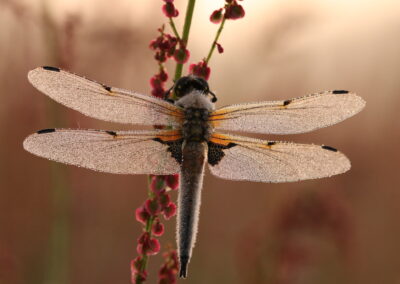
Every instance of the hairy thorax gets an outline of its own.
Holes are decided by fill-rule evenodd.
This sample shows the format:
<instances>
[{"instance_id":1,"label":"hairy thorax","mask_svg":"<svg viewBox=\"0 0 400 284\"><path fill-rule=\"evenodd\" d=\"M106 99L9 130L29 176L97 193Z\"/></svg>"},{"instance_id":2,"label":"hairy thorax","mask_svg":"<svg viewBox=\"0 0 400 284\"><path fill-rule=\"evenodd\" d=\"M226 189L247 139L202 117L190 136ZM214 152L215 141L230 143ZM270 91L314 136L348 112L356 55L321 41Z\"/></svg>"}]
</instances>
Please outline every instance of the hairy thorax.
<instances>
[{"instance_id":1,"label":"hairy thorax","mask_svg":"<svg viewBox=\"0 0 400 284\"><path fill-rule=\"evenodd\" d=\"M193 108L186 108L185 111L185 119L182 128L182 132L183 138L187 141L195 142L199 142L208 141L210 137L211 133L211 128L208 122L209 112L207 109Z\"/></svg>"},{"instance_id":2,"label":"hairy thorax","mask_svg":"<svg viewBox=\"0 0 400 284\"><path fill-rule=\"evenodd\" d=\"M185 115L184 120L182 127L182 133L184 140L192 142L203 142L209 140L212 132L212 129L209 123L209 117L210 113L214 110L214 104L210 102L208 98L200 92L193 92L181 98L176 104L184 108Z\"/></svg>"}]
</instances>

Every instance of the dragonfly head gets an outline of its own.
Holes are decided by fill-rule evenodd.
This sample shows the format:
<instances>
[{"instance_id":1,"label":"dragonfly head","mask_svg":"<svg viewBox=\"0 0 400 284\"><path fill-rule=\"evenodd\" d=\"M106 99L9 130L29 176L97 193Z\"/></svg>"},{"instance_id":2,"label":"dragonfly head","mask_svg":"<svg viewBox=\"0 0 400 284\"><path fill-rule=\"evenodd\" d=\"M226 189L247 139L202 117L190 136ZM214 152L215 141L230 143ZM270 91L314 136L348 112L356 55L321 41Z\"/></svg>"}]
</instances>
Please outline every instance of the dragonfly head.
<instances>
[{"instance_id":1,"label":"dragonfly head","mask_svg":"<svg viewBox=\"0 0 400 284\"><path fill-rule=\"evenodd\" d=\"M186 76L182 77L176 81L173 87L173 93L174 91L176 97L179 99L188 94L189 94L194 91L200 91L202 94L207 95L211 95L212 97L211 101L214 103L217 101L215 94L210 91L207 81L200 77L199 77L191 75L190 76Z\"/></svg>"}]
</instances>

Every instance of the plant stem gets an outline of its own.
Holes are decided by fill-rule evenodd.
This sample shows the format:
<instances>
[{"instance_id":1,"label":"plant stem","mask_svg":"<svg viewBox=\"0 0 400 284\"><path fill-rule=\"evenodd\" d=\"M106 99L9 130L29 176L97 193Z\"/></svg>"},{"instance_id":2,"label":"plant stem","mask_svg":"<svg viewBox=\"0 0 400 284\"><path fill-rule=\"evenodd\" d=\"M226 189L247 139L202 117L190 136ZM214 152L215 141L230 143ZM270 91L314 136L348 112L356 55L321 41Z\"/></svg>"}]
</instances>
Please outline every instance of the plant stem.
<instances>
[{"instance_id":1,"label":"plant stem","mask_svg":"<svg viewBox=\"0 0 400 284\"><path fill-rule=\"evenodd\" d=\"M175 24L173 20L173 18L169 18L169 23L171 27L171 28L173 31L176 38L178 38L179 42L181 40L178 32L176 28Z\"/></svg>"},{"instance_id":2,"label":"plant stem","mask_svg":"<svg viewBox=\"0 0 400 284\"><path fill-rule=\"evenodd\" d=\"M181 40L184 45L185 43L185 47L187 47L190 29L194 10L194 8L196 0L189 0L186 12L184 25ZM182 63L177 63L175 73L174 79L175 81L179 79L182 75L183 65Z\"/></svg>"},{"instance_id":3,"label":"plant stem","mask_svg":"<svg viewBox=\"0 0 400 284\"><path fill-rule=\"evenodd\" d=\"M206 63L208 64L215 49L216 45L218 41L224 26L226 20L225 17L224 17L217 32L214 40L210 50L206 59Z\"/></svg>"}]
</instances>

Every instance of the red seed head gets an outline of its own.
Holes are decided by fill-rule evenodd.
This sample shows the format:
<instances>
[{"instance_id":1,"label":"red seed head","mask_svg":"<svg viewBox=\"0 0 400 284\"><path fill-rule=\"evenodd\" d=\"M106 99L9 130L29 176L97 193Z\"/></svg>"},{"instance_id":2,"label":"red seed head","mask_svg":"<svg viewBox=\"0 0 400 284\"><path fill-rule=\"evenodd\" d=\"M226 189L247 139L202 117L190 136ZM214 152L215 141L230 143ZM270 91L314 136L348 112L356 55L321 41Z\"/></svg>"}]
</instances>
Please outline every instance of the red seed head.
<instances>
[{"instance_id":1,"label":"red seed head","mask_svg":"<svg viewBox=\"0 0 400 284\"><path fill-rule=\"evenodd\" d=\"M136 273L140 271L143 263L143 258L140 256L137 257L133 260L131 262L131 274Z\"/></svg>"},{"instance_id":2,"label":"red seed head","mask_svg":"<svg viewBox=\"0 0 400 284\"><path fill-rule=\"evenodd\" d=\"M164 231L164 225L160 222L161 221L157 218L153 224L152 228L152 232L155 236L159 236L163 235Z\"/></svg>"},{"instance_id":3,"label":"red seed head","mask_svg":"<svg viewBox=\"0 0 400 284\"><path fill-rule=\"evenodd\" d=\"M177 209L176 205L172 202L170 202L166 208L165 208L163 212L164 214L165 219L167 219L167 220L174 216L176 213L176 209Z\"/></svg>"},{"instance_id":4,"label":"red seed head","mask_svg":"<svg viewBox=\"0 0 400 284\"><path fill-rule=\"evenodd\" d=\"M152 176L151 179L150 187L151 191L158 195L161 193L165 191L165 182L163 176Z\"/></svg>"},{"instance_id":5,"label":"red seed head","mask_svg":"<svg viewBox=\"0 0 400 284\"><path fill-rule=\"evenodd\" d=\"M158 75L158 77L162 82L166 82L168 79L168 73L164 70L166 69L162 69Z\"/></svg>"},{"instance_id":6,"label":"red seed head","mask_svg":"<svg viewBox=\"0 0 400 284\"><path fill-rule=\"evenodd\" d=\"M223 16L222 13L223 9L222 8L217 10L216 10L212 13L210 17L210 21L213 23L218 24L222 21Z\"/></svg>"},{"instance_id":7,"label":"red seed head","mask_svg":"<svg viewBox=\"0 0 400 284\"><path fill-rule=\"evenodd\" d=\"M210 69L205 61L202 61L196 64L191 64L189 67L189 73L199 77L205 78L203 79L208 80L211 72L211 69Z\"/></svg>"},{"instance_id":8,"label":"red seed head","mask_svg":"<svg viewBox=\"0 0 400 284\"><path fill-rule=\"evenodd\" d=\"M160 193L158 197L159 199L159 203L161 206L163 210L169 205L170 201L170 196L165 192L161 192L163 193Z\"/></svg>"},{"instance_id":9,"label":"red seed head","mask_svg":"<svg viewBox=\"0 0 400 284\"><path fill-rule=\"evenodd\" d=\"M217 43L216 42L217 49L220 54L224 52L224 49L221 44Z\"/></svg>"},{"instance_id":10,"label":"red seed head","mask_svg":"<svg viewBox=\"0 0 400 284\"><path fill-rule=\"evenodd\" d=\"M131 283L133 284L140 283L144 283L142 282L146 281L147 277L147 272L145 271L141 272L138 272L132 273L131 279Z\"/></svg>"},{"instance_id":11,"label":"red seed head","mask_svg":"<svg viewBox=\"0 0 400 284\"><path fill-rule=\"evenodd\" d=\"M135 212L136 220L141 223L145 225L150 216L149 212L148 212L144 206L140 206L142 207L137 208Z\"/></svg>"},{"instance_id":12,"label":"red seed head","mask_svg":"<svg viewBox=\"0 0 400 284\"><path fill-rule=\"evenodd\" d=\"M166 53L162 51L157 51L154 57L155 59L161 63L165 62L167 59Z\"/></svg>"},{"instance_id":13,"label":"red seed head","mask_svg":"<svg viewBox=\"0 0 400 284\"><path fill-rule=\"evenodd\" d=\"M144 232L140 237L138 240L137 250L138 254L143 255L148 255L157 254L160 250L160 244L158 240L154 238L150 238L150 234L148 232Z\"/></svg>"},{"instance_id":14,"label":"red seed head","mask_svg":"<svg viewBox=\"0 0 400 284\"><path fill-rule=\"evenodd\" d=\"M158 75L154 75L154 76L150 78L150 84L152 88L159 88L159 89L163 88L164 83L163 82L159 77Z\"/></svg>"},{"instance_id":15,"label":"red seed head","mask_svg":"<svg viewBox=\"0 0 400 284\"><path fill-rule=\"evenodd\" d=\"M167 186L171 188L173 190L177 190L179 186L179 174L175 174L173 175L169 175L165 177L165 179Z\"/></svg>"},{"instance_id":16,"label":"red seed head","mask_svg":"<svg viewBox=\"0 0 400 284\"><path fill-rule=\"evenodd\" d=\"M225 18L227 19L234 20L242 18L245 16L245 12L242 6L237 3L236 1L232 1L226 8L225 13Z\"/></svg>"},{"instance_id":17,"label":"red seed head","mask_svg":"<svg viewBox=\"0 0 400 284\"><path fill-rule=\"evenodd\" d=\"M154 199L150 199L146 200L145 205L146 210L148 211L150 215L155 216L159 214L161 209L160 207L159 200L156 198L152 198Z\"/></svg>"},{"instance_id":18,"label":"red seed head","mask_svg":"<svg viewBox=\"0 0 400 284\"><path fill-rule=\"evenodd\" d=\"M153 90L152 88L151 94L156 97L161 98L163 98L165 94L165 90L162 88L154 88Z\"/></svg>"},{"instance_id":19,"label":"red seed head","mask_svg":"<svg viewBox=\"0 0 400 284\"><path fill-rule=\"evenodd\" d=\"M165 16L170 18L177 17L179 15L179 11L177 10L172 2L173 1L169 1L165 4L163 5L162 10Z\"/></svg>"},{"instance_id":20,"label":"red seed head","mask_svg":"<svg viewBox=\"0 0 400 284\"><path fill-rule=\"evenodd\" d=\"M190 58L190 54L189 49L188 51L185 47L181 47L178 49L176 49L173 56L177 63L182 64L186 63L189 59Z\"/></svg>"}]
</instances>

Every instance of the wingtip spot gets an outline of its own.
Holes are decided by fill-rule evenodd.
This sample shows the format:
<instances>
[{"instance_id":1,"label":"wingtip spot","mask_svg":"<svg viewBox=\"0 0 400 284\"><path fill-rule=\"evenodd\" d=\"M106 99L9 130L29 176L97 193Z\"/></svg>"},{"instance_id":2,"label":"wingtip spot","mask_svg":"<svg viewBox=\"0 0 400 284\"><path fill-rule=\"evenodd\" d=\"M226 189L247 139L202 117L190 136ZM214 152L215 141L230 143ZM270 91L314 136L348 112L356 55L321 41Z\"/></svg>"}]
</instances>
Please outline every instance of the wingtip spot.
<instances>
[{"instance_id":1,"label":"wingtip spot","mask_svg":"<svg viewBox=\"0 0 400 284\"><path fill-rule=\"evenodd\" d=\"M287 106L288 105L293 101L289 99L290 100L286 100L283 102L283 106Z\"/></svg>"},{"instance_id":2,"label":"wingtip spot","mask_svg":"<svg viewBox=\"0 0 400 284\"><path fill-rule=\"evenodd\" d=\"M350 92L346 90L333 90L332 93L335 94L347 94Z\"/></svg>"},{"instance_id":3,"label":"wingtip spot","mask_svg":"<svg viewBox=\"0 0 400 284\"><path fill-rule=\"evenodd\" d=\"M324 145L320 147L324 148L322 149L328 150L333 152L337 152L338 150L336 148L329 146Z\"/></svg>"},{"instance_id":4,"label":"wingtip spot","mask_svg":"<svg viewBox=\"0 0 400 284\"><path fill-rule=\"evenodd\" d=\"M51 133L56 131L54 128L52 129L44 129L37 131L37 134Z\"/></svg>"},{"instance_id":5,"label":"wingtip spot","mask_svg":"<svg viewBox=\"0 0 400 284\"><path fill-rule=\"evenodd\" d=\"M42 68L45 70L57 72L58 72L62 71L58 68L50 66L43 66Z\"/></svg>"},{"instance_id":6,"label":"wingtip spot","mask_svg":"<svg viewBox=\"0 0 400 284\"><path fill-rule=\"evenodd\" d=\"M102 85L104 89L108 91L109 92L111 92L111 87L110 87L106 85Z\"/></svg>"},{"instance_id":7,"label":"wingtip spot","mask_svg":"<svg viewBox=\"0 0 400 284\"><path fill-rule=\"evenodd\" d=\"M118 134L114 131L106 131L107 134L108 132L108 134L113 136L116 137L117 135Z\"/></svg>"}]
</instances>

